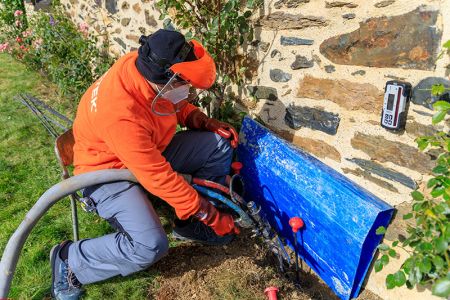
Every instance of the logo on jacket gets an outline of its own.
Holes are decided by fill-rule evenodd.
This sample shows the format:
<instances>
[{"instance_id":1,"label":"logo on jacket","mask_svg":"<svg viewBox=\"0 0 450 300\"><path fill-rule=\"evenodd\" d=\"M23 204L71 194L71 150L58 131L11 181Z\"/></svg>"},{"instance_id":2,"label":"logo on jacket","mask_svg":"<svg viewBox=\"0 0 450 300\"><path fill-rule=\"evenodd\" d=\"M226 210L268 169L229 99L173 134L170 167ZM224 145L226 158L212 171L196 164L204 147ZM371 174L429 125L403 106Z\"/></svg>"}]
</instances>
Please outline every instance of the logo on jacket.
<instances>
[{"instance_id":1,"label":"logo on jacket","mask_svg":"<svg viewBox=\"0 0 450 300\"><path fill-rule=\"evenodd\" d=\"M90 104L91 102L91 106L90 108L91 112L97 112L97 100L99 88L102 81L108 72L108 71L100 77L94 85L95 85L93 91L92 89Z\"/></svg>"}]
</instances>

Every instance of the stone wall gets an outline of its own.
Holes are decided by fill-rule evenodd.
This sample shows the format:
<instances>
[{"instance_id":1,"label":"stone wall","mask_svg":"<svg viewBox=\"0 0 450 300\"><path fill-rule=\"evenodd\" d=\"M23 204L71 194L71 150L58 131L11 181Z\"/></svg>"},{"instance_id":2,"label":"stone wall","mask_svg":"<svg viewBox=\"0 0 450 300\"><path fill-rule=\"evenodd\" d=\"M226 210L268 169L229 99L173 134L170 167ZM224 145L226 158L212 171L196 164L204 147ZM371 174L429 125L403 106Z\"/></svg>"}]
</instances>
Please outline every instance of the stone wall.
<instances>
[{"instance_id":1,"label":"stone wall","mask_svg":"<svg viewBox=\"0 0 450 300\"><path fill-rule=\"evenodd\" d=\"M411 201L409 193L426 181L437 153L419 153L414 140L417 136L434 134L435 130L430 124L433 112L429 107L429 92L422 90L439 81L450 87L449 75L450 67L448 55L436 61L441 45L450 38L450 0L285 0L267 1L254 20L257 26L256 39L242 51L250 56L255 70L246 87L236 88L241 109L259 117L267 126L289 141L311 153L389 203L397 207L406 207ZM99 34L109 33L112 43L111 52L118 56L137 48L140 34L148 34L163 26L153 2L148 0L97 0L93 2L85 0L62 0L64 5L76 22L86 22ZM415 87L413 100L410 106L405 132L395 133L379 126L385 82L393 79L408 81ZM387 290L384 286L386 272L371 275L367 287L385 299L431 299L429 292L410 291L406 289ZM399 259L395 265L391 265L386 269L392 271L402 263ZM390 230L404 230L405 226L401 224ZM438 128L448 130L449 123ZM395 239L395 234L391 233L387 236Z\"/></svg>"}]
</instances>

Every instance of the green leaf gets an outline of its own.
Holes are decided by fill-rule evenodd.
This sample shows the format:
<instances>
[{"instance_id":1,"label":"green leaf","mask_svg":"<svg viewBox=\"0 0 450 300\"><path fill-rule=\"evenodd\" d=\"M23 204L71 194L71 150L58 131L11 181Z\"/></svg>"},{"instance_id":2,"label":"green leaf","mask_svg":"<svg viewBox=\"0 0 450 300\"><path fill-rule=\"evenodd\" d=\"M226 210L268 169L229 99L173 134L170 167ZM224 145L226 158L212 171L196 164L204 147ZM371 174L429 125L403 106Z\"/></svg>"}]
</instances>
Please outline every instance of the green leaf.
<instances>
[{"instance_id":1,"label":"green leaf","mask_svg":"<svg viewBox=\"0 0 450 300\"><path fill-rule=\"evenodd\" d=\"M427 184L427 188L430 188L436 185L439 181L435 178L431 178L428 182Z\"/></svg>"},{"instance_id":2,"label":"green leaf","mask_svg":"<svg viewBox=\"0 0 450 300\"><path fill-rule=\"evenodd\" d=\"M394 274L389 274L386 278L386 285L387 289L393 289L396 285L396 280L394 276Z\"/></svg>"},{"instance_id":3,"label":"green leaf","mask_svg":"<svg viewBox=\"0 0 450 300\"><path fill-rule=\"evenodd\" d=\"M444 259L440 256L436 256L434 257L433 257L432 261L435 267L438 271L443 268L444 264Z\"/></svg>"},{"instance_id":4,"label":"green leaf","mask_svg":"<svg viewBox=\"0 0 450 300\"><path fill-rule=\"evenodd\" d=\"M444 173L448 172L448 166L439 165L435 167L432 171L433 173L438 174L446 174Z\"/></svg>"},{"instance_id":5,"label":"green leaf","mask_svg":"<svg viewBox=\"0 0 450 300\"><path fill-rule=\"evenodd\" d=\"M426 251L432 251L433 249L433 245L429 242L424 242L419 245L421 246L419 246L421 250L425 252Z\"/></svg>"},{"instance_id":6,"label":"green leaf","mask_svg":"<svg viewBox=\"0 0 450 300\"><path fill-rule=\"evenodd\" d=\"M435 283L432 287L432 294L441 297L446 297L450 296L450 279L448 278L442 278L438 280Z\"/></svg>"},{"instance_id":7,"label":"green leaf","mask_svg":"<svg viewBox=\"0 0 450 300\"><path fill-rule=\"evenodd\" d=\"M413 214L412 213L408 213L408 214L403 215L403 220L405 220L409 219L413 217Z\"/></svg>"},{"instance_id":8,"label":"green leaf","mask_svg":"<svg viewBox=\"0 0 450 300\"><path fill-rule=\"evenodd\" d=\"M385 233L386 232L386 228L383 226L381 226L376 229L376 233L377 235L381 235Z\"/></svg>"},{"instance_id":9,"label":"green leaf","mask_svg":"<svg viewBox=\"0 0 450 300\"><path fill-rule=\"evenodd\" d=\"M385 244L381 244L377 246L378 249L384 251L386 251L390 249L391 248L387 245Z\"/></svg>"},{"instance_id":10,"label":"green leaf","mask_svg":"<svg viewBox=\"0 0 450 300\"><path fill-rule=\"evenodd\" d=\"M438 253L443 253L448 250L448 243L443 236L434 240L435 248Z\"/></svg>"},{"instance_id":11,"label":"green leaf","mask_svg":"<svg viewBox=\"0 0 450 300\"><path fill-rule=\"evenodd\" d=\"M398 245L399 241L394 241L392 245L392 247L396 247Z\"/></svg>"},{"instance_id":12,"label":"green leaf","mask_svg":"<svg viewBox=\"0 0 450 300\"><path fill-rule=\"evenodd\" d=\"M438 101L433 104L433 108L438 111L445 111L450 110L450 102L444 101ZM445 86L444 88L444 93L445 91Z\"/></svg>"},{"instance_id":13,"label":"green leaf","mask_svg":"<svg viewBox=\"0 0 450 300\"><path fill-rule=\"evenodd\" d=\"M397 253L396 252L394 249L390 249L388 252L389 256L393 258L395 258Z\"/></svg>"},{"instance_id":14,"label":"green leaf","mask_svg":"<svg viewBox=\"0 0 450 300\"><path fill-rule=\"evenodd\" d=\"M406 283L406 277L403 271L398 271L393 275L394 277L394 282L397 287L400 287Z\"/></svg>"},{"instance_id":15,"label":"green leaf","mask_svg":"<svg viewBox=\"0 0 450 300\"><path fill-rule=\"evenodd\" d=\"M412 196L414 200L419 201L425 200L424 199L424 195L420 192L416 190L417 191L413 191L411 194L411 196Z\"/></svg>"},{"instance_id":16,"label":"green leaf","mask_svg":"<svg viewBox=\"0 0 450 300\"><path fill-rule=\"evenodd\" d=\"M441 94L445 93L445 86L442 84L434 84L433 86L432 84L431 93L432 95L437 96L441 95Z\"/></svg>"},{"instance_id":17,"label":"green leaf","mask_svg":"<svg viewBox=\"0 0 450 300\"><path fill-rule=\"evenodd\" d=\"M376 260L376 261L374 265L375 272L377 272L381 271L383 267L383 262L382 264L381 260Z\"/></svg>"},{"instance_id":18,"label":"green leaf","mask_svg":"<svg viewBox=\"0 0 450 300\"><path fill-rule=\"evenodd\" d=\"M432 124L436 124L442 121L446 115L448 113L445 111L439 111L433 115L432 120Z\"/></svg>"},{"instance_id":19,"label":"green leaf","mask_svg":"<svg viewBox=\"0 0 450 300\"><path fill-rule=\"evenodd\" d=\"M419 261L418 265L419 269L422 273L429 273L432 267L432 265L430 259L427 257L420 261Z\"/></svg>"},{"instance_id":20,"label":"green leaf","mask_svg":"<svg viewBox=\"0 0 450 300\"><path fill-rule=\"evenodd\" d=\"M418 139L417 142L419 150L422 151L426 149L429 143L430 142L426 139Z\"/></svg>"},{"instance_id":21,"label":"green leaf","mask_svg":"<svg viewBox=\"0 0 450 300\"><path fill-rule=\"evenodd\" d=\"M450 40L449 40L443 44L443 48L445 48L450 49Z\"/></svg>"},{"instance_id":22,"label":"green leaf","mask_svg":"<svg viewBox=\"0 0 450 300\"><path fill-rule=\"evenodd\" d=\"M387 265L389 263L389 259L388 255L385 254L380 258L380 262L381 261L383 265Z\"/></svg>"},{"instance_id":23,"label":"green leaf","mask_svg":"<svg viewBox=\"0 0 450 300\"><path fill-rule=\"evenodd\" d=\"M444 194L445 190L446 189L442 186L438 186L440 187L436 187L431 191L430 195L434 198L436 198Z\"/></svg>"}]
</instances>

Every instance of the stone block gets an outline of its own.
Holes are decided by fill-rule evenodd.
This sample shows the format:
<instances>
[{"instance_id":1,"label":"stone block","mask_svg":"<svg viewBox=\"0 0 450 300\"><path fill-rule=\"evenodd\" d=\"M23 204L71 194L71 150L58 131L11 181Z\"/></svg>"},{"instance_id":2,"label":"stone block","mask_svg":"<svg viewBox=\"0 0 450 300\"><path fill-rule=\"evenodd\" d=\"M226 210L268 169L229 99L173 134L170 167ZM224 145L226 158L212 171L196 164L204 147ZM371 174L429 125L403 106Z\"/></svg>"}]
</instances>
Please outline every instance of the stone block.
<instances>
[{"instance_id":1,"label":"stone block","mask_svg":"<svg viewBox=\"0 0 450 300\"><path fill-rule=\"evenodd\" d=\"M139 3L135 3L132 7L135 12L139 14L142 10L140 5Z\"/></svg>"},{"instance_id":2,"label":"stone block","mask_svg":"<svg viewBox=\"0 0 450 300\"><path fill-rule=\"evenodd\" d=\"M286 109L285 121L288 126L293 129L298 129L303 127L307 127L312 129L321 131L331 135L336 135L340 120L338 114L336 114L315 108L300 106L289 105Z\"/></svg>"},{"instance_id":3,"label":"stone block","mask_svg":"<svg viewBox=\"0 0 450 300\"><path fill-rule=\"evenodd\" d=\"M378 2L374 4L375 7L380 8L388 6L394 3L396 1L394 0L386 0L384 1Z\"/></svg>"},{"instance_id":4,"label":"stone block","mask_svg":"<svg viewBox=\"0 0 450 300\"><path fill-rule=\"evenodd\" d=\"M399 183L411 189L417 189L417 184L414 180L407 176L395 170L382 166L382 165L372 161L358 158L347 159L347 160L356 164L367 172L375 174L379 176Z\"/></svg>"},{"instance_id":5,"label":"stone block","mask_svg":"<svg viewBox=\"0 0 450 300\"><path fill-rule=\"evenodd\" d=\"M117 5L117 0L105 0L105 7L110 14L114 14L118 12Z\"/></svg>"},{"instance_id":6,"label":"stone block","mask_svg":"<svg viewBox=\"0 0 450 300\"><path fill-rule=\"evenodd\" d=\"M431 136L437 133L438 131L434 126L430 125L424 125L419 123L415 121L411 121L411 122L408 121L405 129L408 134L410 134L415 137L424 136Z\"/></svg>"},{"instance_id":7,"label":"stone block","mask_svg":"<svg viewBox=\"0 0 450 300\"><path fill-rule=\"evenodd\" d=\"M275 1L274 7L277 9L279 9L283 7L286 8L296 8L301 4L310 2L310 0L280 0L276 2Z\"/></svg>"},{"instance_id":8,"label":"stone block","mask_svg":"<svg viewBox=\"0 0 450 300\"><path fill-rule=\"evenodd\" d=\"M285 82L289 81L292 77L292 75L288 73L286 73L280 69L271 69L270 72L270 77L272 81L277 82Z\"/></svg>"},{"instance_id":9,"label":"stone block","mask_svg":"<svg viewBox=\"0 0 450 300\"><path fill-rule=\"evenodd\" d=\"M121 25L125 27L128 26L131 20L131 18L123 18L121 21Z\"/></svg>"},{"instance_id":10,"label":"stone block","mask_svg":"<svg viewBox=\"0 0 450 300\"><path fill-rule=\"evenodd\" d=\"M122 11L123 10L125 10L129 9L130 6L128 2L124 1L121 6Z\"/></svg>"},{"instance_id":11,"label":"stone block","mask_svg":"<svg viewBox=\"0 0 450 300\"><path fill-rule=\"evenodd\" d=\"M354 75L358 75L362 76L366 74L366 71L362 70L358 70L356 71L351 73L351 75L356 76Z\"/></svg>"},{"instance_id":12,"label":"stone block","mask_svg":"<svg viewBox=\"0 0 450 300\"><path fill-rule=\"evenodd\" d=\"M432 104L439 100L446 100L450 102L450 81L444 78L438 77L428 77L423 79L413 88L412 97L412 102L416 104L421 105L429 109L433 109ZM440 84L444 85L448 89L445 93L439 96L435 96L431 95L431 87L436 84Z\"/></svg>"},{"instance_id":13,"label":"stone block","mask_svg":"<svg viewBox=\"0 0 450 300\"><path fill-rule=\"evenodd\" d=\"M354 13L346 13L348 14L344 14L343 13L342 18L350 20L350 19L354 19L356 16L356 14Z\"/></svg>"},{"instance_id":14,"label":"stone block","mask_svg":"<svg viewBox=\"0 0 450 300\"><path fill-rule=\"evenodd\" d=\"M277 55L281 56L281 52L279 50L275 49L273 50L272 50L270 54L271 58L273 58Z\"/></svg>"},{"instance_id":15,"label":"stone block","mask_svg":"<svg viewBox=\"0 0 450 300\"><path fill-rule=\"evenodd\" d=\"M333 65L327 65L324 67L326 72L328 73L332 73L335 72L335 66Z\"/></svg>"},{"instance_id":16,"label":"stone block","mask_svg":"<svg viewBox=\"0 0 450 300\"><path fill-rule=\"evenodd\" d=\"M291 65L291 69L294 70L308 68L310 68L314 66L314 60L310 60L304 56L298 55L297 54L295 60Z\"/></svg>"},{"instance_id":17,"label":"stone block","mask_svg":"<svg viewBox=\"0 0 450 300\"><path fill-rule=\"evenodd\" d=\"M327 99L349 110L361 110L370 113L380 114L383 102L384 93L373 85L368 83L362 84L344 80L322 79L309 76L305 76L299 83L297 97L308 98L320 100Z\"/></svg>"},{"instance_id":18,"label":"stone block","mask_svg":"<svg viewBox=\"0 0 450 300\"><path fill-rule=\"evenodd\" d=\"M248 86L247 88L250 95L256 98L257 99L267 99L272 101L276 101L278 98L277 89L272 87L262 86Z\"/></svg>"},{"instance_id":19,"label":"stone block","mask_svg":"<svg viewBox=\"0 0 450 300\"><path fill-rule=\"evenodd\" d=\"M158 24L154 16L150 14L150 12L149 10L145 10L144 12L145 14L145 18L146 24L152 27L156 27Z\"/></svg>"},{"instance_id":20,"label":"stone block","mask_svg":"<svg viewBox=\"0 0 450 300\"><path fill-rule=\"evenodd\" d=\"M126 44L121 38L115 37L112 39L117 42L123 49L126 49L127 48Z\"/></svg>"},{"instance_id":21,"label":"stone block","mask_svg":"<svg viewBox=\"0 0 450 300\"><path fill-rule=\"evenodd\" d=\"M282 12L274 12L260 18L256 23L257 26L261 26L266 29L273 30L301 29L312 27L326 27L330 22L322 17L312 16L306 16L299 14L295 15Z\"/></svg>"},{"instance_id":22,"label":"stone block","mask_svg":"<svg viewBox=\"0 0 450 300\"><path fill-rule=\"evenodd\" d=\"M126 38L137 44L139 44L139 39L140 37L136 35L129 34L125 36L127 37Z\"/></svg>"},{"instance_id":23,"label":"stone block","mask_svg":"<svg viewBox=\"0 0 450 300\"><path fill-rule=\"evenodd\" d=\"M397 68L427 70L434 70L436 60L441 41L441 32L438 28L436 23L439 11L425 6L421 6L414 10L403 15L372 18L360 23L360 28L352 32L333 37L326 40L320 45L320 52L331 61L337 64L392 68Z\"/></svg>"},{"instance_id":24,"label":"stone block","mask_svg":"<svg viewBox=\"0 0 450 300\"><path fill-rule=\"evenodd\" d=\"M358 5L354 3L350 2L342 1L336 1L330 2L326 1L325 6L327 8L345 7L348 8L354 8L358 7Z\"/></svg>"},{"instance_id":25,"label":"stone block","mask_svg":"<svg viewBox=\"0 0 450 300\"><path fill-rule=\"evenodd\" d=\"M281 36L280 40L280 44L284 46L295 45L313 45L314 41L315 40L299 38L295 37L289 37Z\"/></svg>"},{"instance_id":26,"label":"stone block","mask_svg":"<svg viewBox=\"0 0 450 300\"><path fill-rule=\"evenodd\" d=\"M398 193L398 189L393 186L392 184L373 176L368 172L360 168L354 169L346 168L342 168L342 171L346 174L350 173L356 176L361 177L376 184L381 187L390 191Z\"/></svg>"},{"instance_id":27,"label":"stone block","mask_svg":"<svg viewBox=\"0 0 450 300\"><path fill-rule=\"evenodd\" d=\"M429 155L421 152L416 148L402 143L398 141L391 141L382 136L373 136L358 132L351 140L351 144L355 149L360 150L367 154L371 159L382 163L387 162L391 162L400 166L420 172L422 174L429 174L435 165Z\"/></svg>"}]
</instances>

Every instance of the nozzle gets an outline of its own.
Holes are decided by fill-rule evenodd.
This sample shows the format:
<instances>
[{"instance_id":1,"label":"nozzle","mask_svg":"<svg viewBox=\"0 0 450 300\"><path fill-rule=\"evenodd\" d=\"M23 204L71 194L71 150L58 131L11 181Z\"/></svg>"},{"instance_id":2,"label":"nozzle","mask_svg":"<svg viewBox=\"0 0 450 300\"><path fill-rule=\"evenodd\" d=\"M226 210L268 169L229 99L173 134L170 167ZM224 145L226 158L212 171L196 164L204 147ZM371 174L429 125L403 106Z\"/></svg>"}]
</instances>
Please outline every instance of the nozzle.
<instances>
[{"instance_id":1,"label":"nozzle","mask_svg":"<svg viewBox=\"0 0 450 300\"><path fill-rule=\"evenodd\" d=\"M289 224L291 227L293 232L296 233L302 228L304 227L304 223L302 219L299 217L293 217L289 220Z\"/></svg>"},{"instance_id":2,"label":"nozzle","mask_svg":"<svg viewBox=\"0 0 450 300\"><path fill-rule=\"evenodd\" d=\"M233 169L234 174L240 174L241 168L242 170L243 164L240 162L233 162L231 165L232 171Z\"/></svg>"}]
</instances>

